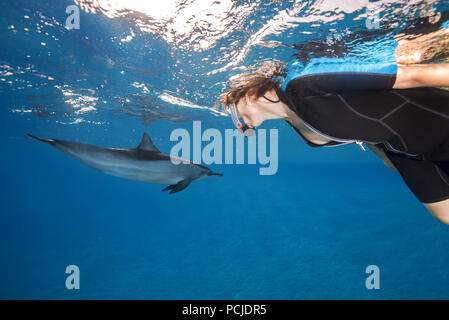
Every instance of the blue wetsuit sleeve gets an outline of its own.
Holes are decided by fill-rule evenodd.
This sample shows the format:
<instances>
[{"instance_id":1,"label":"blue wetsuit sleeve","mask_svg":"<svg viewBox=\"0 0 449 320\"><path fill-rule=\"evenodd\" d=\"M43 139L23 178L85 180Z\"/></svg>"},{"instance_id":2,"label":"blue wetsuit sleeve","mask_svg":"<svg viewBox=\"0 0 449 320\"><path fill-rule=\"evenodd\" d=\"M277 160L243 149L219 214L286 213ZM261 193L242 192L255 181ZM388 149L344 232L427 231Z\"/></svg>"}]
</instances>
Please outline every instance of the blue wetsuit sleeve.
<instances>
[{"instance_id":1,"label":"blue wetsuit sleeve","mask_svg":"<svg viewBox=\"0 0 449 320\"><path fill-rule=\"evenodd\" d=\"M449 20L445 22L441 25L441 29L449 29Z\"/></svg>"},{"instance_id":2,"label":"blue wetsuit sleeve","mask_svg":"<svg viewBox=\"0 0 449 320\"><path fill-rule=\"evenodd\" d=\"M304 77L318 76L322 79L344 74L373 75L382 75L395 76L397 73L397 65L395 61L395 54L397 43L394 39L385 41L369 42L360 45L354 53L354 56L350 56L341 58L326 58L328 57L315 58L306 64L303 62L296 60L291 61L287 67L288 71L287 75L281 86L283 90L286 90L287 85L291 80ZM363 87L357 86L357 90L363 89Z\"/></svg>"}]
</instances>

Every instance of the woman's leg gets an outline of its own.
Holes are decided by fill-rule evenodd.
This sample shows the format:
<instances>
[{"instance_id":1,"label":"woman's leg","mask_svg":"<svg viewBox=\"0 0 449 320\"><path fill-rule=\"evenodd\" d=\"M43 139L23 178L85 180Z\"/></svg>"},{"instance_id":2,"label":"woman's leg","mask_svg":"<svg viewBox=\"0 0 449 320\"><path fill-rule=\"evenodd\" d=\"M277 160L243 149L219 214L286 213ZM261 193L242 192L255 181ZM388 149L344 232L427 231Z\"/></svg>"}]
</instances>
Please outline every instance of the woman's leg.
<instances>
[{"instance_id":1,"label":"woman's leg","mask_svg":"<svg viewBox=\"0 0 449 320\"><path fill-rule=\"evenodd\" d=\"M423 204L427 209L436 219L445 224L449 225L449 199L432 203L423 203Z\"/></svg>"},{"instance_id":2,"label":"woman's leg","mask_svg":"<svg viewBox=\"0 0 449 320\"><path fill-rule=\"evenodd\" d=\"M406 184L416 197L436 219L445 224L449 224L449 177L447 173L446 167L441 167L434 162L423 160L410 158L390 151L384 146L380 144L378 146L382 148L385 154L399 172L401 176Z\"/></svg>"}]
</instances>

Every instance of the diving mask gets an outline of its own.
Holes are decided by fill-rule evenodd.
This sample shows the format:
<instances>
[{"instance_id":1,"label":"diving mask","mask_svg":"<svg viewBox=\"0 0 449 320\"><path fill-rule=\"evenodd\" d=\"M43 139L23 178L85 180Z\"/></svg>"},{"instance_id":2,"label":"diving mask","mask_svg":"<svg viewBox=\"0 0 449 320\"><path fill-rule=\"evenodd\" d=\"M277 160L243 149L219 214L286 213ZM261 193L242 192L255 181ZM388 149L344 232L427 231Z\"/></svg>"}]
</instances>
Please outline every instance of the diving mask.
<instances>
[{"instance_id":1,"label":"diving mask","mask_svg":"<svg viewBox=\"0 0 449 320\"><path fill-rule=\"evenodd\" d=\"M235 103L231 103L229 106L229 112L231 116L231 118L236 128L246 136L250 136L254 135L255 128L247 126L242 119L242 123L239 119L236 108Z\"/></svg>"}]
</instances>

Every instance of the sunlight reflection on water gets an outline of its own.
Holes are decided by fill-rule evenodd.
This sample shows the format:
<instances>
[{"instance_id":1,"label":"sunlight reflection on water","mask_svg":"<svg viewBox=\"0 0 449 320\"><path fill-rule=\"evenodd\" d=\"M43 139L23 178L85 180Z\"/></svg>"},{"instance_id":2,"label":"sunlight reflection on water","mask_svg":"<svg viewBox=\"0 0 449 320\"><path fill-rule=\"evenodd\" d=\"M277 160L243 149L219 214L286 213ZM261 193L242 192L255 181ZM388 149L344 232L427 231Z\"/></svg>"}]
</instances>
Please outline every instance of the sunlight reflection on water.
<instances>
[{"instance_id":1,"label":"sunlight reflection on water","mask_svg":"<svg viewBox=\"0 0 449 320\"><path fill-rule=\"evenodd\" d=\"M83 11L81 30L69 31L50 5L39 10L26 9L20 20L8 25L7 40L22 45L20 58L0 60L0 84L3 91L21 91L22 101L10 109L17 113L29 111L39 117L53 118L61 123L75 124L86 121L96 124L106 123L111 115L123 114L139 118L146 126L158 119L177 121L196 119L211 121L226 114L212 108L217 96L225 90L229 78L237 74L257 69L272 63L286 63L293 57L304 59L316 56L342 56L348 54L363 55L379 48L366 45L392 38L405 30L413 32L417 24L425 21L430 28L447 20L447 1L396 1L390 0L371 2L367 0L277 1L188 0L147 1L131 0L75 0ZM378 29L370 29L367 20L373 12L378 18ZM448 57L447 48L435 58L444 59Z\"/></svg>"}]
</instances>

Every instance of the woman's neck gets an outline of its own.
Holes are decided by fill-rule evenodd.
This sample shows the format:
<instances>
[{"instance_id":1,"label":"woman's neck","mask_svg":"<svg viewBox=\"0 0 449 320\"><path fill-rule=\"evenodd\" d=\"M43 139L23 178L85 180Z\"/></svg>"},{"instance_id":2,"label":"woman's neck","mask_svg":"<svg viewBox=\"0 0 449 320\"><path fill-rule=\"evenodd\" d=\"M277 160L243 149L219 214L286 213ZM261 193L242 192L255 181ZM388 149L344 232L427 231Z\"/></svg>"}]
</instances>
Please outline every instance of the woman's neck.
<instances>
[{"instance_id":1,"label":"woman's neck","mask_svg":"<svg viewBox=\"0 0 449 320\"><path fill-rule=\"evenodd\" d=\"M260 98L259 101L262 104L265 115L267 117L266 120L273 119L281 119L288 120L292 115L292 110L283 102L281 100L278 96L275 90L268 90L264 95L264 97Z\"/></svg>"}]
</instances>

